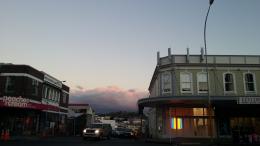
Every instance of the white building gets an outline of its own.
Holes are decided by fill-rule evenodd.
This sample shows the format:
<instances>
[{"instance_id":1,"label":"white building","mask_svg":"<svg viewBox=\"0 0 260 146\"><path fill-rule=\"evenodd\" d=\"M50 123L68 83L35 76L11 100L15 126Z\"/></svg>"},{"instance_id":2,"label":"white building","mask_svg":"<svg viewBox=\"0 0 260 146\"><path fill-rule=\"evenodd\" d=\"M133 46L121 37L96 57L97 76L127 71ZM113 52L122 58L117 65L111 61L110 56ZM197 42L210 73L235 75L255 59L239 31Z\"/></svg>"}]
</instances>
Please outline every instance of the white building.
<instances>
[{"instance_id":1,"label":"white building","mask_svg":"<svg viewBox=\"0 0 260 146\"><path fill-rule=\"evenodd\" d=\"M249 133L253 131L260 136L260 114L259 110L260 98L260 55L212 55L204 56L203 50L200 55L190 55L189 53L182 55L171 54L170 48L167 56L161 58L158 51L157 57L157 64L149 86L150 96L139 100L138 104L140 112L145 108L149 108L149 135L154 138L167 139L171 140L180 138L203 139L207 140L212 139L227 139L236 141L236 138L243 137L242 133Z\"/></svg>"}]
</instances>

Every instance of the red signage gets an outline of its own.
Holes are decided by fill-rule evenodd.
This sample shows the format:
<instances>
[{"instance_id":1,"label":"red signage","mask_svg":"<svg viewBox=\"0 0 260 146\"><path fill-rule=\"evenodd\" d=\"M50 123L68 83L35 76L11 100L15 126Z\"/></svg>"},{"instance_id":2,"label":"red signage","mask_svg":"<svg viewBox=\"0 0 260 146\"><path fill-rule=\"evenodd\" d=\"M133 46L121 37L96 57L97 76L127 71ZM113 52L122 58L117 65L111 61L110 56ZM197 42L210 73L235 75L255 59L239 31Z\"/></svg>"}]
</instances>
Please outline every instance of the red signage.
<instances>
[{"instance_id":1,"label":"red signage","mask_svg":"<svg viewBox=\"0 0 260 146\"><path fill-rule=\"evenodd\" d=\"M60 110L59 106L55 106L47 104L44 104L39 101L29 100L31 99L20 97L22 96L15 97L3 96L5 97L0 97L0 107L8 107L25 108L32 109L43 110L47 110L59 112Z\"/></svg>"},{"instance_id":2,"label":"red signage","mask_svg":"<svg viewBox=\"0 0 260 146\"><path fill-rule=\"evenodd\" d=\"M28 103L31 101L28 99L20 97L22 96L16 97L10 97L4 96L2 99L3 102L5 106L12 107L19 107L24 108L28 107Z\"/></svg>"}]
</instances>

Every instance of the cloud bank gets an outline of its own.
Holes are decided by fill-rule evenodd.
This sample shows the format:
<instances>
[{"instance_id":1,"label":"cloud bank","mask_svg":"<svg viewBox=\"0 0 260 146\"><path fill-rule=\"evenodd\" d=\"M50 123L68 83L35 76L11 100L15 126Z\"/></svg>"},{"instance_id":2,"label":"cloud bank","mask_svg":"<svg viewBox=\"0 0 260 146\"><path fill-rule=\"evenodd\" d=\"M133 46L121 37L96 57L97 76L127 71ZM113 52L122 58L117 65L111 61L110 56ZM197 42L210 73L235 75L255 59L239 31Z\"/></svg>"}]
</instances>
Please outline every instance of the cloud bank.
<instances>
[{"instance_id":1,"label":"cloud bank","mask_svg":"<svg viewBox=\"0 0 260 146\"><path fill-rule=\"evenodd\" d=\"M80 86L77 86L77 88L71 91L70 98L70 103L88 103L96 112L97 113L102 113L118 111L137 111L137 103L138 99L142 98L147 97L148 93L148 92L138 90L134 89L130 89L128 90L120 88L116 86L111 86L99 88L91 89L85 89Z\"/></svg>"}]
</instances>

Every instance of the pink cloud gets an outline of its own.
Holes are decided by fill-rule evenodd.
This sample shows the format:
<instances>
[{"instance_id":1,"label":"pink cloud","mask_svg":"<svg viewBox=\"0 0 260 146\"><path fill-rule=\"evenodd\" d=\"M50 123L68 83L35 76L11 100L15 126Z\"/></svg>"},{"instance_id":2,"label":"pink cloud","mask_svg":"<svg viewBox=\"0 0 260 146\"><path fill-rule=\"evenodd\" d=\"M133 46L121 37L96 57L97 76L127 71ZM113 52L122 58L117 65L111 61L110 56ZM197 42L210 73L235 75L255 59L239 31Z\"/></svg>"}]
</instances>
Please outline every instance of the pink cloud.
<instances>
[{"instance_id":1,"label":"pink cloud","mask_svg":"<svg viewBox=\"0 0 260 146\"><path fill-rule=\"evenodd\" d=\"M70 102L73 103L87 103L91 105L94 110L98 113L103 112L120 111L137 111L137 103L138 99L143 98L148 96L148 92L135 89L123 89L117 86L110 86L106 87L102 87L93 89L87 89L77 88L71 91L70 98Z\"/></svg>"}]
</instances>

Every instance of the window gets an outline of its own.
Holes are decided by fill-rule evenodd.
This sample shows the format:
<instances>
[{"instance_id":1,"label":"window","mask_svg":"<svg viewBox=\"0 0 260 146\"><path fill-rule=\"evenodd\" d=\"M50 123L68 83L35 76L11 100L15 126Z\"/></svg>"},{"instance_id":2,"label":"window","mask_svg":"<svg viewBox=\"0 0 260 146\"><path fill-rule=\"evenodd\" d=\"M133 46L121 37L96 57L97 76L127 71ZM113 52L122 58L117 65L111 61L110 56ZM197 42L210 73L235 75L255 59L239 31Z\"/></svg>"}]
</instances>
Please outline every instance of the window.
<instances>
[{"instance_id":1,"label":"window","mask_svg":"<svg viewBox=\"0 0 260 146\"><path fill-rule=\"evenodd\" d=\"M15 91L15 79L16 78L7 76L6 81L5 88L5 92L8 93L14 93Z\"/></svg>"},{"instance_id":2,"label":"window","mask_svg":"<svg viewBox=\"0 0 260 146\"><path fill-rule=\"evenodd\" d=\"M67 94L65 93L63 93L63 104L66 104L67 100Z\"/></svg>"},{"instance_id":3,"label":"window","mask_svg":"<svg viewBox=\"0 0 260 146\"><path fill-rule=\"evenodd\" d=\"M171 93L171 76L170 72L166 72L162 74L162 85L163 93Z\"/></svg>"},{"instance_id":4,"label":"window","mask_svg":"<svg viewBox=\"0 0 260 146\"><path fill-rule=\"evenodd\" d=\"M49 88L47 87L45 87L45 98L48 99L49 95Z\"/></svg>"},{"instance_id":5,"label":"window","mask_svg":"<svg viewBox=\"0 0 260 146\"><path fill-rule=\"evenodd\" d=\"M171 119L171 129L179 129L177 130L183 129L183 119L182 118L178 118L174 117L172 118Z\"/></svg>"},{"instance_id":6,"label":"window","mask_svg":"<svg viewBox=\"0 0 260 146\"><path fill-rule=\"evenodd\" d=\"M50 88L48 88L48 99L51 100L52 98L51 99L52 95L51 96L52 93L52 89Z\"/></svg>"},{"instance_id":7,"label":"window","mask_svg":"<svg viewBox=\"0 0 260 146\"><path fill-rule=\"evenodd\" d=\"M51 100L54 100L54 89L51 89Z\"/></svg>"},{"instance_id":8,"label":"window","mask_svg":"<svg viewBox=\"0 0 260 146\"><path fill-rule=\"evenodd\" d=\"M207 93L208 92L207 77L207 73L205 72L201 72L203 73L198 73L197 75L197 79L198 93Z\"/></svg>"},{"instance_id":9,"label":"window","mask_svg":"<svg viewBox=\"0 0 260 146\"><path fill-rule=\"evenodd\" d=\"M55 101L58 101L58 91L55 91Z\"/></svg>"},{"instance_id":10,"label":"window","mask_svg":"<svg viewBox=\"0 0 260 146\"><path fill-rule=\"evenodd\" d=\"M59 90L56 90L55 93L55 101L58 102L59 102L60 95Z\"/></svg>"},{"instance_id":11,"label":"window","mask_svg":"<svg viewBox=\"0 0 260 146\"><path fill-rule=\"evenodd\" d=\"M58 92L58 99L57 100L59 104L60 101L60 92Z\"/></svg>"},{"instance_id":12,"label":"window","mask_svg":"<svg viewBox=\"0 0 260 146\"><path fill-rule=\"evenodd\" d=\"M37 80L32 79L32 95L33 95L37 96L38 94L38 88L39 84Z\"/></svg>"},{"instance_id":13,"label":"window","mask_svg":"<svg viewBox=\"0 0 260 146\"><path fill-rule=\"evenodd\" d=\"M181 73L180 76L181 90L182 93L191 93L192 91L192 74L190 73Z\"/></svg>"},{"instance_id":14,"label":"window","mask_svg":"<svg viewBox=\"0 0 260 146\"><path fill-rule=\"evenodd\" d=\"M234 75L231 73L225 73L224 76L224 91L227 92L234 92L235 91L234 80Z\"/></svg>"},{"instance_id":15,"label":"window","mask_svg":"<svg viewBox=\"0 0 260 146\"><path fill-rule=\"evenodd\" d=\"M254 74L250 73L245 73L247 74L244 74L245 90L245 92L248 93L254 93L255 91L255 81Z\"/></svg>"},{"instance_id":16,"label":"window","mask_svg":"<svg viewBox=\"0 0 260 146\"><path fill-rule=\"evenodd\" d=\"M45 98L45 89L46 91L45 87L46 88L43 84L42 89L42 97Z\"/></svg>"}]
</instances>

